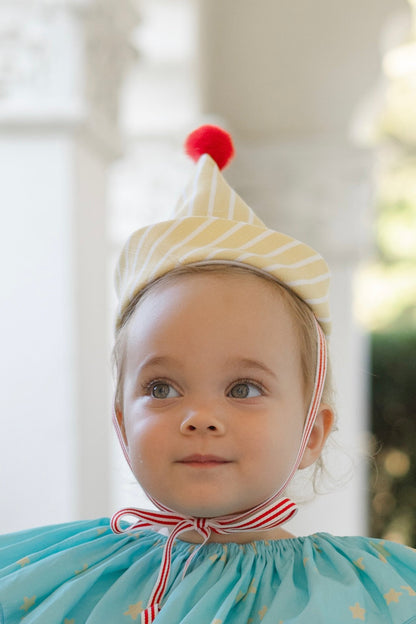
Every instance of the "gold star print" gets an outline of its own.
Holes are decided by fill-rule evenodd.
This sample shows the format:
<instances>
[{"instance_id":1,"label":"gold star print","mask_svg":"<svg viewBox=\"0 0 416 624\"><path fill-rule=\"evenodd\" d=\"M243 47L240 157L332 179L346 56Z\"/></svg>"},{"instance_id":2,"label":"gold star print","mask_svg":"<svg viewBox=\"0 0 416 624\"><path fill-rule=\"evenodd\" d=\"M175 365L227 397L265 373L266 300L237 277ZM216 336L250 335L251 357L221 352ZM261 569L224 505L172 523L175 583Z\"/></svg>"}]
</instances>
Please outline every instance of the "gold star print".
<instances>
[{"instance_id":1,"label":"gold star print","mask_svg":"<svg viewBox=\"0 0 416 624\"><path fill-rule=\"evenodd\" d=\"M84 564L82 569L81 570L77 570L76 569L75 574L78 575L87 570L88 568L88 564Z\"/></svg>"},{"instance_id":2,"label":"gold star print","mask_svg":"<svg viewBox=\"0 0 416 624\"><path fill-rule=\"evenodd\" d=\"M219 619L214 619L216 620L213 620L212 624L223 624L223 621Z\"/></svg>"},{"instance_id":3,"label":"gold star print","mask_svg":"<svg viewBox=\"0 0 416 624\"><path fill-rule=\"evenodd\" d=\"M252 547L255 553L256 555L257 553L257 548L255 542L251 542L250 544Z\"/></svg>"},{"instance_id":4,"label":"gold star print","mask_svg":"<svg viewBox=\"0 0 416 624\"><path fill-rule=\"evenodd\" d=\"M261 621L263 618L266 614L268 609L267 610L267 606L263 606L263 607L258 613Z\"/></svg>"},{"instance_id":5,"label":"gold star print","mask_svg":"<svg viewBox=\"0 0 416 624\"><path fill-rule=\"evenodd\" d=\"M36 600L36 596L31 597L33 598L24 597L24 601L22 607L21 605L20 610L24 610L26 612L34 605Z\"/></svg>"},{"instance_id":6,"label":"gold star print","mask_svg":"<svg viewBox=\"0 0 416 624\"><path fill-rule=\"evenodd\" d=\"M362 570L365 570L365 567L363 563L363 557L360 557L360 558L353 562L355 566Z\"/></svg>"},{"instance_id":7,"label":"gold star print","mask_svg":"<svg viewBox=\"0 0 416 624\"><path fill-rule=\"evenodd\" d=\"M209 558L213 563L217 560L219 556L218 554L215 554L209 557Z\"/></svg>"},{"instance_id":8,"label":"gold star print","mask_svg":"<svg viewBox=\"0 0 416 624\"><path fill-rule=\"evenodd\" d=\"M257 590L257 589L254 584L255 584L255 580L254 578L250 585L247 591L247 593L244 598L245 601L250 593L255 594Z\"/></svg>"},{"instance_id":9,"label":"gold star print","mask_svg":"<svg viewBox=\"0 0 416 624\"><path fill-rule=\"evenodd\" d=\"M237 596L236 599L236 603L243 599L245 595L244 592L240 591Z\"/></svg>"},{"instance_id":10,"label":"gold star print","mask_svg":"<svg viewBox=\"0 0 416 624\"><path fill-rule=\"evenodd\" d=\"M226 561L227 551L227 545L225 544L222 546L223 550L223 554L219 560L225 562Z\"/></svg>"},{"instance_id":11,"label":"gold star print","mask_svg":"<svg viewBox=\"0 0 416 624\"><path fill-rule=\"evenodd\" d=\"M129 609L122 615L130 616L132 620L136 620L143 610L142 604L142 600L137 603L132 605L129 605Z\"/></svg>"},{"instance_id":12,"label":"gold star print","mask_svg":"<svg viewBox=\"0 0 416 624\"><path fill-rule=\"evenodd\" d=\"M107 532L107 528L106 527L102 527L97 529L97 535L101 535Z\"/></svg>"},{"instance_id":13,"label":"gold star print","mask_svg":"<svg viewBox=\"0 0 416 624\"><path fill-rule=\"evenodd\" d=\"M308 562L310 558L309 557L305 557L303 560L303 564L305 568ZM312 564L311 563L311 568L315 573L319 571L318 570L316 566Z\"/></svg>"},{"instance_id":14,"label":"gold star print","mask_svg":"<svg viewBox=\"0 0 416 624\"><path fill-rule=\"evenodd\" d=\"M254 578L248 590L248 593L252 593L255 594L257 590L258 589L254 586L255 580L255 578Z\"/></svg>"},{"instance_id":15,"label":"gold star print","mask_svg":"<svg viewBox=\"0 0 416 624\"><path fill-rule=\"evenodd\" d=\"M30 561L29 557L25 557L16 562L16 563L22 567L30 563Z\"/></svg>"},{"instance_id":16,"label":"gold star print","mask_svg":"<svg viewBox=\"0 0 416 624\"><path fill-rule=\"evenodd\" d=\"M408 591L409 596L416 596L416 592L409 586L401 586L401 589Z\"/></svg>"},{"instance_id":17,"label":"gold star print","mask_svg":"<svg viewBox=\"0 0 416 624\"><path fill-rule=\"evenodd\" d=\"M375 549L379 554L379 558L383 563L387 563L387 559L390 555L390 553L385 549L383 545L386 542L384 541L376 543L372 542L369 543L375 548Z\"/></svg>"},{"instance_id":18,"label":"gold star print","mask_svg":"<svg viewBox=\"0 0 416 624\"><path fill-rule=\"evenodd\" d=\"M67 619L67 617L64 621L64 624L75 624L75 620L73 619Z\"/></svg>"},{"instance_id":19,"label":"gold star print","mask_svg":"<svg viewBox=\"0 0 416 624\"><path fill-rule=\"evenodd\" d=\"M352 613L353 619L359 619L363 621L365 621L365 609L360 606L358 602L353 606L350 606L349 609L350 609Z\"/></svg>"},{"instance_id":20,"label":"gold star print","mask_svg":"<svg viewBox=\"0 0 416 624\"><path fill-rule=\"evenodd\" d=\"M398 603L399 602L399 598L402 594L402 592L398 592L391 588L388 593L384 594L384 597L386 601L387 605L388 605L392 602Z\"/></svg>"}]
</instances>

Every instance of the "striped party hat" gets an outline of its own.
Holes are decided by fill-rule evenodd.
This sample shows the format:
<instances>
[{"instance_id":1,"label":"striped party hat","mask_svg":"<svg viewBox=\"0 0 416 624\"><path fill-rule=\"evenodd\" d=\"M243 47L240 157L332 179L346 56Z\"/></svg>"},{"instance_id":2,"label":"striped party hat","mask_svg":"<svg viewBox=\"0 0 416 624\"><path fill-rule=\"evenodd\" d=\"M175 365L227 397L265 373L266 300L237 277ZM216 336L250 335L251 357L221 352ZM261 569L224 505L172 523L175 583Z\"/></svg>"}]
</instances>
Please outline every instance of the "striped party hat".
<instances>
[{"instance_id":1,"label":"striped party hat","mask_svg":"<svg viewBox=\"0 0 416 624\"><path fill-rule=\"evenodd\" d=\"M144 287L179 266L217 263L244 266L273 278L286 285L309 305L327 335L330 329L329 296L329 269L322 256L305 244L285 234L269 229L229 185L220 171L228 162L233 154L233 145L229 135L216 126L203 126L189 136L186 143L186 150L197 163L195 174L179 201L170 219L139 229L130 236L120 256L116 274L116 288L119 300L116 324L118 328L124 312L131 301Z\"/></svg>"}]
</instances>

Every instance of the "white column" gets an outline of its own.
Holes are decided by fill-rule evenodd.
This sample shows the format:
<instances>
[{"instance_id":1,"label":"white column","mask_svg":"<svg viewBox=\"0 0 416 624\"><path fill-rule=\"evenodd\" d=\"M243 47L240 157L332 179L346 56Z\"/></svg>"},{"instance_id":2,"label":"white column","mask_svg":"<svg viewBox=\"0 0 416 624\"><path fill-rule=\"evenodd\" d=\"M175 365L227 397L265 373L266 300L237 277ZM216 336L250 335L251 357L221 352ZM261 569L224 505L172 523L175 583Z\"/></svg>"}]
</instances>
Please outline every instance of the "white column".
<instances>
[{"instance_id":1,"label":"white column","mask_svg":"<svg viewBox=\"0 0 416 624\"><path fill-rule=\"evenodd\" d=\"M333 0L300 1L284 0L240 1L237 10L233 0L199 0L199 51L200 107L203 114L218 116L237 138L237 158L226 177L269 225L307 242L323 254L332 268L332 305L334 326L331 348L336 385L341 445L356 451L361 445L367 426L366 391L369 375L366 354L366 340L353 320L353 279L359 262L369 247L367 222L371 208L372 152L353 144L351 137L360 109L379 78L381 61L379 42L382 29L393 11L404 8L402 0L353 0L347 3ZM366 532L366 469L354 452L358 465L347 489L315 500L305 507L291 525L296 533L324 530L346 534ZM341 455L335 455L335 469Z\"/></svg>"},{"instance_id":2,"label":"white column","mask_svg":"<svg viewBox=\"0 0 416 624\"><path fill-rule=\"evenodd\" d=\"M8 0L0 6L0 142L1 214L0 243L2 282L0 312L3 331L1 366L0 421L0 485L1 497L0 532L48 523L109 513L108 439L110 382L107 319L110 307L107 298L106 190L108 165L121 152L117 125L119 86L130 56L129 35L137 19L128 0L96 0L50 1Z\"/></svg>"},{"instance_id":3,"label":"white column","mask_svg":"<svg viewBox=\"0 0 416 624\"><path fill-rule=\"evenodd\" d=\"M389 19L398 11L410 11L406 0L313 0L258 0L240 0L237 7L234 0L198 0L199 16L199 51L198 72L202 113L221 115L239 135L252 141L298 140L315 135L347 135L353 114L378 81L380 70L380 36Z\"/></svg>"}]
</instances>

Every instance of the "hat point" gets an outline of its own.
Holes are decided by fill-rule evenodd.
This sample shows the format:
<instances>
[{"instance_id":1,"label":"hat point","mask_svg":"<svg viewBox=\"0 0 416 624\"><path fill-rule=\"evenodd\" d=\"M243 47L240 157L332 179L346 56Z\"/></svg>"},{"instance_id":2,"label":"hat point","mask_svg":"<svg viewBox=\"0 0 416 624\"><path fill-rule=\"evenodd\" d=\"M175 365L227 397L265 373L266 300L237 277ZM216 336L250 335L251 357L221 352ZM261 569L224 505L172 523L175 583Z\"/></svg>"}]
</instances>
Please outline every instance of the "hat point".
<instances>
[{"instance_id":1,"label":"hat point","mask_svg":"<svg viewBox=\"0 0 416 624\"><path fill-rule=\"evenodd\" d=\"M212 158L220 169L224 169L234 156L234 146L230 135L220 127L212 125L203 125L192 132L187 138L185 144L185 151L196 163L202 155L207 154Z\"/></svg>"}]
</instances>

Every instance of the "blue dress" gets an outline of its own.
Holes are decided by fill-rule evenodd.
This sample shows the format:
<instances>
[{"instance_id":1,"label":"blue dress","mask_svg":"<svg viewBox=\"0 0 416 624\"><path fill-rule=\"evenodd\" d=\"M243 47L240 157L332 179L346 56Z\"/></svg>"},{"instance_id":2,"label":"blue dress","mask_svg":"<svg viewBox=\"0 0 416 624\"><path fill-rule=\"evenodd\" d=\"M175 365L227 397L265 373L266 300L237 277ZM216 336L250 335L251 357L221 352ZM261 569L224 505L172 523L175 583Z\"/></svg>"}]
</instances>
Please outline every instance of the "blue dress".
<instances>
[{"instance_id":1,"label":"blue dress","mask_svg":"<svg viewBox=\"0 0 416 624\"><path fill-rule=\"evenodd\" d=\"M352 624L356 621L371 624L416 624L416 552L400 544L361 537L336 537L322 532L311 536L269 541L259 541L244 545L209 543L199 550L186 575L182 578L184 564L195 547L178 539L174 547L171 573L162 609L154 622L162 624ZM39 528L0 537L0 623L6 624L131 624L139 621L157 577L166 537L150 530L118 535L112 534L108 518Z\"/></svg>"}]
</instances>

